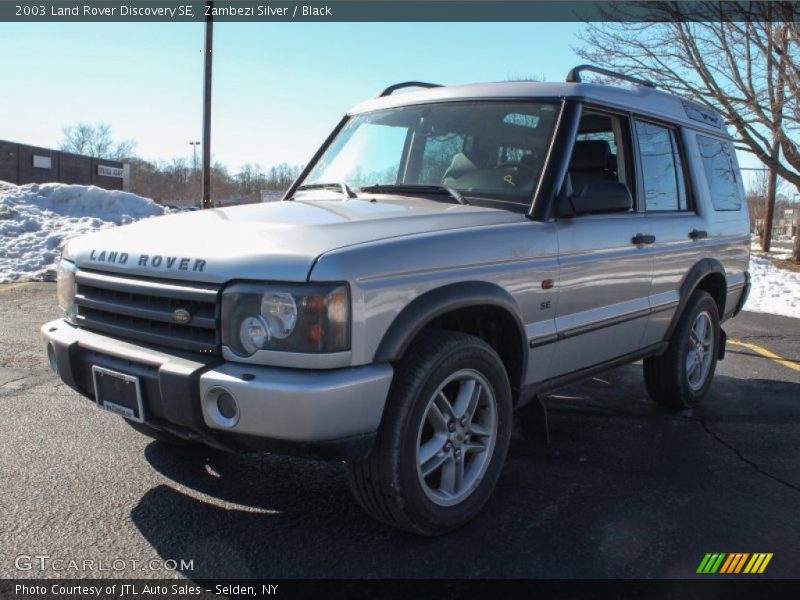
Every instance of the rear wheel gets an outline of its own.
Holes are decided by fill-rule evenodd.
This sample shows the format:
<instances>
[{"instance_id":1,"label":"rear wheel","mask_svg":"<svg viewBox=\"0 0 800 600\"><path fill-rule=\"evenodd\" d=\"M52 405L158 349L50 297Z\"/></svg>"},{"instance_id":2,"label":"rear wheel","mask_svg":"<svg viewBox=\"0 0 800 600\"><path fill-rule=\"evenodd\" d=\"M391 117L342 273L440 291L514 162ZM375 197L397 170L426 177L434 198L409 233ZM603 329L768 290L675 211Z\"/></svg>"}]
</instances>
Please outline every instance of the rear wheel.
<instances>
[{"instance_id":1,"label":"rear wheel","mask_svg":"<svg viewBox=\"0 0 800 600\"><path fill-rule=\"evenodd\" d=\"M423 535L440 535L463 525L477 515L488 499L499 477L509 445L512 413L511 391L504 366L494 350L481 339L461 333L441 331L423 334L397 366L381 427L371 453L366 459L347 464L348 479L351 489L360 505L373 517L392 526Z\"/></svg>"},{"instance_id":2,"label":"rear wheel","mask_svg":"<svg viewBox=\"0 0 800 600\"><path fill-rule=\"evenodd\" d=\"M711 295L703 291L696 291L690 299L674 331L666 352L660 356L644 359L644 375L646 387L650 396L661 405L678 408L685 408L697 405L707 394L714 376L718 354L720 335L718 308Z\"/></svg>"}]
</instances>

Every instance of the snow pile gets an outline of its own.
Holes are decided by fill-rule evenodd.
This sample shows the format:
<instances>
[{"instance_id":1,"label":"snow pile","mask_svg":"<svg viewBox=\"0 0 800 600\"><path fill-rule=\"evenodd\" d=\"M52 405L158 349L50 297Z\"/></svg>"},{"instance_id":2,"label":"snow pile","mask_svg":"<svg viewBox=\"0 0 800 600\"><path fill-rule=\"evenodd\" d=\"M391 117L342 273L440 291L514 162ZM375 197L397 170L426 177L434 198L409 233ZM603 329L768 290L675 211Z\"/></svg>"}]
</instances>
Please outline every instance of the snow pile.
<instances>
[{"instance_id":1,"label":"snow pile","mask_svg":"<svg viewBox=\"0 0 800 600\"><path fill-rule=\"evenodd\" d=\"M800 318L800 273L779 269L772 264L771 260L763 255L754 252L751 256L749 272L750 270L752 287L747 301L743 309L748 311L774 314Z\"/></svg>"},{"instance_id":2,"label":"snow pile","mask_svg":"<svg viewBox=\"0 0 800 600\"><path fill-rule=\"evenodd\" d=\"M140 219L166 214L167 210L153 201L127 192L105 190L97 187L51 183L18 186L0 181L0 284L22 280L52 280L54 276L54 265L65 242L70 238L108 227L127 224Z\"/></svg>"}]
</instances>

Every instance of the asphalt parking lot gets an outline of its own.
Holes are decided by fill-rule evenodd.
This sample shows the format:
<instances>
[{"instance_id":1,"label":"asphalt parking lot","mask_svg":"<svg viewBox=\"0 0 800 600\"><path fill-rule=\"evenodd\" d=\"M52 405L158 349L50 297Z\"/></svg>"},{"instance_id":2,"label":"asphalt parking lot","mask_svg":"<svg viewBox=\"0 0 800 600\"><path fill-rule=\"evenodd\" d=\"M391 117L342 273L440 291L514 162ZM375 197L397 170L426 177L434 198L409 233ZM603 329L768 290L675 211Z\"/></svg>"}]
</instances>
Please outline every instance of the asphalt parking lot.
<instances>
[{"instance_id":1,"label":"asphalt parking lot","mask_svg":"<svg viewBox=\"0 0 800 600\"><path fill-rule=\"evenodd\" d=\"M420 539L385 528L364 516L349 495L341 465L265 455L235 456L203 448L171 448L142 437L113 415L101 412L57 380L47 366L38 341L38 325L57 316L53 284L0 285L0 577L72 577L83 576L224 578L277 577L452 577L647 578L692 576L706 552L774 552L765 577L796 577L800 572L800 371L790 367L800 361L800 320L748 313L725 325L730 338L747 345L730 345L706 403L699 409L677 413L656 407L646 398L639 364L623 367L547 397L551 431L550 445L515 438L501 483L483 514L466 528L440 539ZM193 561L191 567L171 572L142 569L93 573L15 568L18 555L38 555L69 560L146 562L154 558ZM795 363L781 364L762 355L761 348Z\"/></svg>"}]
</instances>

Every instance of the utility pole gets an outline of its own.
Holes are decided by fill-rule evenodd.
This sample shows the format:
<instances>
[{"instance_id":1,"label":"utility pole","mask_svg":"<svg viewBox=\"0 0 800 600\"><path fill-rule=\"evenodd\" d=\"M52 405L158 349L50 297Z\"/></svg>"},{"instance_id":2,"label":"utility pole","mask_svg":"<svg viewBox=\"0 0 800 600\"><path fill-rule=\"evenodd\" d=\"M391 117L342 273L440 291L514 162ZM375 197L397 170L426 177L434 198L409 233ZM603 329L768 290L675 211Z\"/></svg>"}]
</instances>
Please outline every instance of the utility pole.
<instances>
[{"instance_id":1,"label":"utility pole","mask_svg":"<svg viewBox=\"0 0 800 600\"><path fill-rule=\"evenodd\" d=\"M193 149L193 172L197 172L198 168L197 151L197 147L202 143L199 141L190 141L189 143Z\"/></svg>"},{"instance_id":2,"label":"utility pole","mask_svg":"<svg viewBox=\"0 0 800 600\"><path fill-rule=\"evenodd\" d=\"M211 134L211 102L212 80L212 57L213 35L213 19L211 10L207 10L205 34L204 67L204 91L203 114L203 167L202 208L211 208L210 184L211 154L210 148ZM206 0L206 6L213 8L213 1Z\"/></svg>"}]
</instances>

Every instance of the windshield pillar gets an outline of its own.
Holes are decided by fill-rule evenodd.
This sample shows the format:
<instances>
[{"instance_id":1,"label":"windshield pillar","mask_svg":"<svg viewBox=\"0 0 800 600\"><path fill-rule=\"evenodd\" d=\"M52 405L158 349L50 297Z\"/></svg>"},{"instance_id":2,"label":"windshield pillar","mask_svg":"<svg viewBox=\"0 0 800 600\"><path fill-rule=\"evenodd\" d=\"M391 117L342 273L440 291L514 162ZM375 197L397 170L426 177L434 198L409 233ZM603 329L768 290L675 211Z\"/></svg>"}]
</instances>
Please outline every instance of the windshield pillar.
<instances>
[{"instance_id":1,"label":"windshield pillar","mask_svg":"<svg viewBox=\"0 0 800 600\"><path fill-rule=\"evenodd\" d=\"M582 107L579 101L567 98L563 100L551 144L545 159L541 177L534 193L530 210L527 215L531 220L544 221L550 220L554 214L554 206L564 180L568 171L571 156L578 130Z\"/></svg>"},{"instance_id":2,"label":"windshield pillar","mask_svg":"<svg viewBox=\"0 0 800 600\"><path fill-rule=\"evenodd\" d=\"M296 179L291 185L284 195L283 200L290 200L294 195L297 188L305 179L318 161L338 135L350 118L349 115L345 115L325 140L309 162L306 165Z\"/></svg>"}]
</instances>

